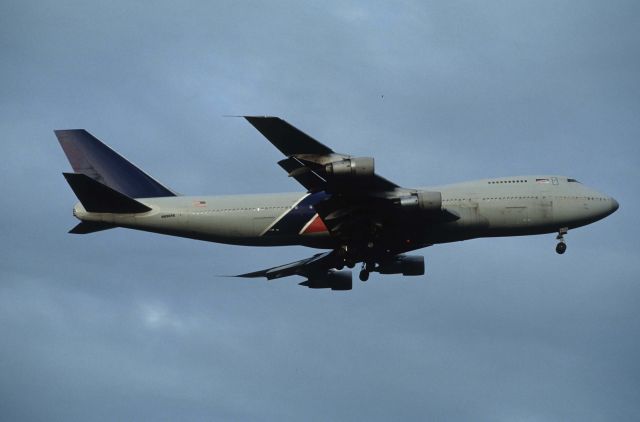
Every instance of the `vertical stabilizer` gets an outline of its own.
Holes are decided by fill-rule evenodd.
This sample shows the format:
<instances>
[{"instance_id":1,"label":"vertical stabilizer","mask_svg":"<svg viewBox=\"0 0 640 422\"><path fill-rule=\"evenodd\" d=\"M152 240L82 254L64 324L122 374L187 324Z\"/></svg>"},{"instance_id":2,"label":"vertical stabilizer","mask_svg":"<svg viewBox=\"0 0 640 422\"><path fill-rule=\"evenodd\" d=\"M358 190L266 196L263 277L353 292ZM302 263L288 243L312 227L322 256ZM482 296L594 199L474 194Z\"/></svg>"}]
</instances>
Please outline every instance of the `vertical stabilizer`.
<instances>
[{"instance_id":1,"label":"vertical stabilizer","mask_svg":"<svg viewBox=\"0 0 640 422\"><path fill-rule=\"evenodd\" d=\"M176 196L174 192L165 187L86 131L82 129L75 129L71 130L56 130L55 133L72 167L76 173L83 174L104 185L131 198L142 198Z\"/></svg>"}]
</instances>

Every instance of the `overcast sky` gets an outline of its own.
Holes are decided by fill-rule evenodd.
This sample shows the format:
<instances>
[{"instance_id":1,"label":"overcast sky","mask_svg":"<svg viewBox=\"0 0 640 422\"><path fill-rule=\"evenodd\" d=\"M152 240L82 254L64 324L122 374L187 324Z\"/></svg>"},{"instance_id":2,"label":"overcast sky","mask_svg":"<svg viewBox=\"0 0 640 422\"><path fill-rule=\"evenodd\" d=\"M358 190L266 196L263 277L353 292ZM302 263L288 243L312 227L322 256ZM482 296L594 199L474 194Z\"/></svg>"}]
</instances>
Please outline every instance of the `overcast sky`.
<instances>
[{"instance_id":1,"label":"overcast sky","mask_svg":"<svg viewBox=\"0 0 640 422\"><path fill-rule=\"evenodd\" d=\"M600 421L636 419L640 411L640 230L637 217L640 206L640 8L637 1L323 1L205 1L157 2L0 1L0 103L2 206L0 280L0 420L397 420ZM294 278L271 282L215 277L255 270L308 256L316 251L302 247L254 248L219 245L119 229L83 236L66 234L76 223L70 211L76 199L60 174L71 169L54 136L53 129L85 128L168 186L185 194L259 193L301 190L276 164L280 153L244 120L221 117L230 114L279 115L338 151L376 157L378 173L404 186L433 185L486 177L543 173L570 175L620 201L620 210L603 221L568 233L566 255L556 256L554 235L469 241L426 248L427 276L407 278L375 275L365 284L356 281L351 292L316 291L297 286Z\"/></svg>"}]
</instances>

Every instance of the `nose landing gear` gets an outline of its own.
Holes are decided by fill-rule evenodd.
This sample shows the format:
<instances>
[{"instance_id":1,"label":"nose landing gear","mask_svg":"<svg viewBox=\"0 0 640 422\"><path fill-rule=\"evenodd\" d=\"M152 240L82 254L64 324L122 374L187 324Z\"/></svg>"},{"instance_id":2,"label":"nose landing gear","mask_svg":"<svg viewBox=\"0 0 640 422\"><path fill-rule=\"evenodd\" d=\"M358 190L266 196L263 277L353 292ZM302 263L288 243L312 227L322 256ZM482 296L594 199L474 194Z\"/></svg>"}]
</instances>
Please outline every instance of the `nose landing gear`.
<instances>
[{"instance_id":1,"label":"nose landing gear","mask_svg":"<svg viewBox=\"0 0 640 422\"><path fill-rule=\"evenodd\" d=\"M556 252L559 254L564 254L567 248L567 246L564 240L564 235L568 233L568 228L564 227L566 228L560 228L558 232L558 234L556 238L559 242L556 247Z\"/></svg>"}]
</instances>

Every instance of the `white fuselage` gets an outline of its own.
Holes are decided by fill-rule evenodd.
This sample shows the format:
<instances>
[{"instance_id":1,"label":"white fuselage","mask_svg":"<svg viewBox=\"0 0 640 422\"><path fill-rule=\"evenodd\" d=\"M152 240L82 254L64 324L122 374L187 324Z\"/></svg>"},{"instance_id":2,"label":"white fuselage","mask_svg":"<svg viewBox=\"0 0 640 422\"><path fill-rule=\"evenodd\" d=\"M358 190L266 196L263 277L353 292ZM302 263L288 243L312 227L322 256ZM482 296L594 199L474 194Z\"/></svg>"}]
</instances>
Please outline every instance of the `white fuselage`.
<instances>
[{"instance_id":1,"label":"white fuselage","mask_svg":"<svg viewBox=\"0 0 640 422\"><path fill-rule=\"evenodd\" d=\"M563 176L520 176L473 181L424 189L442 193L442 208L459 216L458 220L434 224L422 220L415 213L407 216L406 223L398 222L399 231L406 229L411 235L412 249L432 244L482 237L525 235L556 232L560 229L579 227L601 219L615 211L619 205L614 199L589 188L574 180ZM153 210L145 213L132 214L88 213L79 202L74 209L74 215L84 221L98 221L129 228L223 243L263 246L289 245L294 244L333 249L336 245L314 210L314 198L305 193L280 193L276 194L218 196L185 196L137 199Z\"/></svg>"}]
</instances>

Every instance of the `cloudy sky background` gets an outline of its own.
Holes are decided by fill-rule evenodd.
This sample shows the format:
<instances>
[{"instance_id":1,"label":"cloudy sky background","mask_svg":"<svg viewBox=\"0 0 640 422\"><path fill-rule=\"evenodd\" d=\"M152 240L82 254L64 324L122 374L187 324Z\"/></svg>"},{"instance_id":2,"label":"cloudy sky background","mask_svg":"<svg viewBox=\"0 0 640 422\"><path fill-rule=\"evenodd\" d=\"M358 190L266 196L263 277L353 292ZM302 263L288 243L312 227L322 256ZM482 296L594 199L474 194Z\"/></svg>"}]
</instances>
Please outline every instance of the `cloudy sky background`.
<instances>
[{"instance_id":1,"label":"cloudy sky background","mask_svg":"<svg viewBox=\"0 0 640 422\"><path fill-rule=\"evenodd\" d=\"M66 1L0 1L0 107L2 204L0 278L0 420L488 420L499 421L632 420L640 413L640 232L637 215L640 204L640 8L636 1L475 1L325 2L273 1L94 2ZM84 127L174 190L189 194L259 193L300 190L278 167L279 153L244 120L221 117L230 114L278 115L339 151L376 157L377 172L404 186L438 184L485 177L542 173L568 174L619 200L621 210L599 223L568 233L568 254L556 256L554 235L473 241L425 248L428 276L417 278L374 275L367 284L355 283L352 292L314 291L297 286L293 278L272 283L215 277L284 263L314 253L302 247L248 248L213 244L118 229L81 237L65 233L76 223L70 212L76 200L60 173L70 168L52 130Z\"/></svg>"}]
</instances>

